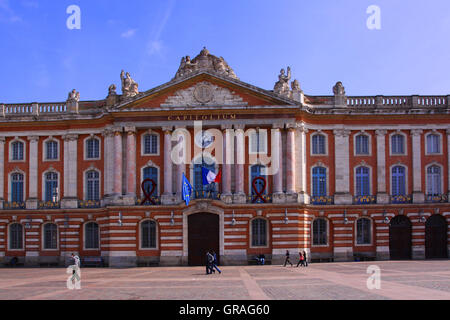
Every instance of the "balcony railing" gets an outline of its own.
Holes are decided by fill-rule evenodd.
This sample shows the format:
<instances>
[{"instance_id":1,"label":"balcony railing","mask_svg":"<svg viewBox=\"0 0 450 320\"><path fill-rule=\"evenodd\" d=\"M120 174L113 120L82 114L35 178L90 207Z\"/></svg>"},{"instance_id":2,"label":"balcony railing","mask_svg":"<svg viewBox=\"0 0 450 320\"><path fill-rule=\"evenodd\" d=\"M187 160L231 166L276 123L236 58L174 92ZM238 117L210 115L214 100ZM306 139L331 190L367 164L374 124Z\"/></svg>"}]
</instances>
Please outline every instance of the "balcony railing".
<instances>
[{"instance_id":1,"label":"balcony railing","mask_svg":"<svg viewBox=\"0 0 450 320\"><path fill-rule=\"evenodd\" d=\"M149 206L157 205L161 205L161 198L158 196L152 197L154 196L150 197L150 201L148 198L137 199L136 201L136 205Z\"/></svg>"},{"instance_id":2,"label":"balcony railing","mask_svg":"<svg viewBox=\"0 0 450 320\"><path fill-rule=\"evenodd\" d=\"M78 200L78 208L100 208L101 206L101 201L99 200Z\"/></svg>"},{"instance_id":3,"label":"balcony railing","mask_svg":"<svg viewBox=\"0 0 450 320\"><path fill-rule=\"evenodd\" d=\"M193 198L196 199L205 199L220 200L220 194L218 191L212 190L194 190L193 193Z\"/></svg>"},{"instance_id":4,"label":"balcony railing","mask_svg":"<svg viewBox=\"0 0 450 320\"><path fill-rule=\"evenodd\" d=\"M390 199L391 204L399 204L412 203L412 196L410 195L393 195L395 196L391 196Z\"/></svg>"},{"instance_id":5,"label":"balcony railing","mask_svg":"<svg viewBox=\"0 0 450 320\"><path fill-rule=\"evenodd\" d=\"M311 199L311 204L316 205L330 205L334 204L334 197L332 196L312 196Z\"/></svg>"},{"instance_id":6,"label":"balcony railing","mask_svg":"<svg viewBox=\"0 0 450 320\"><path fill-rule=\"evenodd\" d=\"M261 195L251 195L247 196L247 203L254 203L258 204L265 203L271 203L272 201L272 195L267 194L263 194Z\"/></svg>"},{"instance_id":7,"label":"balcony railing","mask_svg":"<svg viewBox=\"0 0 450 320\"><path fill-rule=\"evenodd\" d=\"M4 204L3 206L5 210L21 210L26 208L26 203L24 202L4 202Z\"/></svg>"},{"instance_id":8,"label":"balcony railing","mask_svg":"<svg viewBox=\"0 0 450 320\"><path fill-rule=\"evenodd\" d=\"M425 202L430 203L443 203L448 202L448 196L445 194L427 194L425 200Z\"/></svg>"},{"instance_id":9,"label":"balcony railing","mask_svg":"<svg viewBox=\"0 0 450 320\"><path fill-rule=\"evenodd\" d=\"M356 204L375 204L376 202L376 196L370 195L365 195L363 196L354 196L353 199L353 203Z\"/></svg>"},{"instance_id":10,"label":"balcony railing","mask_svg":"<svg viewBox=\"0 0 450 320\"><path fill-rule=\"evenodd\" d=\"M59 201L55 202L51 201L39 201L38 204L38 209L59 209L60 207L60 203Z\"/></svg>"}]
</instances>

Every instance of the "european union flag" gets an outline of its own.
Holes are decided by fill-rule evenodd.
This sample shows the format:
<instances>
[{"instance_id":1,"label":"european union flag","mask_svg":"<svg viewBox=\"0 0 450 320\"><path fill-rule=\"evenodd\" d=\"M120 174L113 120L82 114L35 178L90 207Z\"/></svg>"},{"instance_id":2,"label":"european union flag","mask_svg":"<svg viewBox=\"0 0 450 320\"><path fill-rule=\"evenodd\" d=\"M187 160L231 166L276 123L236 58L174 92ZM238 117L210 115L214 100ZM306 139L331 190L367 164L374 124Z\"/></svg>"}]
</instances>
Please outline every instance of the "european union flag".
<instances>
[{"instance_id":1,"label":"european union flag","mask_svg":"<svg viewBox=\"0 0 450 320\"><path fill-rule=\"evenodd\" d=\"M183 173L182 184L182 198L185 202L188 207L190 200L190 199L193 189L193 187L192 186Z\"/></svg>"}]
</instances>

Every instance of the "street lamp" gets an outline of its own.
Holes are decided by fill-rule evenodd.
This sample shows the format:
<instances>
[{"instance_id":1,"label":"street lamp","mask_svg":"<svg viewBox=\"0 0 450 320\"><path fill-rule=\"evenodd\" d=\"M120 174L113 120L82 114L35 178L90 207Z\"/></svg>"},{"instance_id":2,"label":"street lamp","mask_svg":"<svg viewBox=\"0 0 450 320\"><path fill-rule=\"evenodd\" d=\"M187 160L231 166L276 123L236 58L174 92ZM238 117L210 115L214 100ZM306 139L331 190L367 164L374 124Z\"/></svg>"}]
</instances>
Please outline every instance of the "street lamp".
<instances>
[{"instance_id":1,"label":"street lamp","mask_svg":"<svg viewBox=\"0 0 450 320\"><path fill-rule=\"evenodd\" d=\"M420 209L419 212L419 221L422 223L424 223L426 220L425 216L423 216L423 209Z\"/></svg>"},{"instance_id":2,"label":"street lamp","mask_svg":"<svg viewBox=\"0 0 450 320\"><path fill-rule=\"evenodd\" d=\"M236 223L235 214L233 209L232 214L232 219L231 224L234 226Z\"/></svg>"},{"instance_id":3,"label":"street lamp","mask_svg":"<svg viewBox=\"0 0 450 320\"><path fill-rule=\"evenodd\" d=\"M388 224L389 223L389 219L387 215L386 214L386 210L384 210L383 215L384 219L384 223Z\"/></svg>"},{"instance_id":4,"label":"street lamp","mask_svg":"<svg viewBox=\"0 0 450 320\"><path fill-rule=\"evenodd\" d=\"M347 211L345 208L344 213L344 224L348 224Z\"/></svg>"},{"instance_id":5,"label":"street lamp","mask_svg":"<svg viewBox=\"0 0 450 320\"><path fill-rule=\"evenodd\" d=\"M285 214L284 223L287 224L288 224L289 218L288 220L288 216L287 207L285 210Z\"/></svg>"}]
</instances>

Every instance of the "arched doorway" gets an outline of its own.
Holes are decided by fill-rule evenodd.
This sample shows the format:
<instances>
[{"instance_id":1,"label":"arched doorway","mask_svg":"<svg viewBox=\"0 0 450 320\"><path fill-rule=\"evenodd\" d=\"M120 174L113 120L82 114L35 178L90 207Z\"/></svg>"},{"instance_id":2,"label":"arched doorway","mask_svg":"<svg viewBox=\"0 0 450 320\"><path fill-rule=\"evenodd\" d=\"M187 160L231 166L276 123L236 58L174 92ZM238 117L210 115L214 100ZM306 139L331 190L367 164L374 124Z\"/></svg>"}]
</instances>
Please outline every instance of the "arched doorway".
<instances>
[{"instance_id":1,"label":"arched doorway","mask_svg":"<svg viewBox=\"0 0 450 320\"><path fill-rule=\"evenodd\" d=\"M444 258L444 259L448 257L447 244L447 222L445 218L439 214L435 214L428 218L426 222L425 245L425 253L426 259L437 259Z\"/></svg>"},{"instance_id":2,"label":"arched doorway","mask_svg":"<svg viewBox=\"0 0 450 320\"><path fill-rule=\"evenodd\" d=\"M219 215L208 213L196 213L188 216L188 264L191 266L196 266L205 265L206 261L206 252L213 249L217 255L218 263L220 258L219 252L220 246L219 227Z\"/></svg>"},{"instance_id":3,"label":"arched doorway","mask_svg":"<svg viewBox=\"0 0 450 320\"><path fill-rule=\"evenodd\" d=\"M412 228L410 220L404 216L397 216L391 220L389 230L389 238L390 260L406 260L412 258L412 245L411 234Z\"/></svg>"}]
</instances>

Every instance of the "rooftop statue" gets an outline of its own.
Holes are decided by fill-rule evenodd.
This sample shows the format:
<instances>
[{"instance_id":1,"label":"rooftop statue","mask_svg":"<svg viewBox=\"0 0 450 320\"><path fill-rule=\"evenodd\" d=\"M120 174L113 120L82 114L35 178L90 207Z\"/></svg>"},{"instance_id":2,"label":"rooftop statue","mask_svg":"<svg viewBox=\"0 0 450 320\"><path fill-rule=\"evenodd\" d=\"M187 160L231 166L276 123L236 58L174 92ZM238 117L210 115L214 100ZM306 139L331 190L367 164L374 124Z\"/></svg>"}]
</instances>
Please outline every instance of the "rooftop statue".
<instances>
[{"instance_id":1,"label":"rooftop statue","mask_svg":"<svg viewBox=\"0 0 450 320\"><path fill-rule=\"evenodd\" d=\"M70 93L69 91L68 97L68 101L73 102L79 102L80 100L80 93L75 90L77 89L73 89Z\"/></svg>"},{"instance_id":2,"label":"rooftop statue","mask_svg":"<svg viewBox=\"0 0 450 320\"><path fill-rule=\"evenodd\" d=\"M127 71L126 75L123 69L120 76L121 77L122 89L122 94L124 98L127 98L136 96L139 92L138 88L138 84L133 80L128 72Z\"/></svg>"},{"instance_id":3,"label":"rooftop statue","mask_svg":"<svg viewBox=\"0 0 450 320\"><path fill-rule=\"evenodd\" d=\"M345 89L342 83L342 82L338 81L340 82L337 82L335 86L333 87L333 91L334 95L338 95L343 96L346 94L345 91Z\"/></svg>"},{"instance_id":4,"label":"rooftop statue","mask_svg":"<svg viewBox=\"0 0 450 320\"><path fill-rule=\"evenodd\" d=\"M289 95L290 91L289 80L290 82L291 76L291 71L290 67L287 67L287 75L285 75L285 69L281 69L279 77L279 81L276 82L274 87L274 91L276 94L283 95Z\"/></svg>"},{"instance_id":5,"label":"rooftop statue","mask_svg":"<svg viewBox=\"0 0 450 320\"><path fill-rule=\"evenodd\" d=\"M222 57L219 58L215 56L210 54L206 48L202 48L204 49L195 58L191 60L190 56L183 57L181 60L180 66L173 80L186 76L194 72L199 71L205 71L215 73L236 79L238 79L236 75L232 69Z\"/></svg>"}]
</instances>

